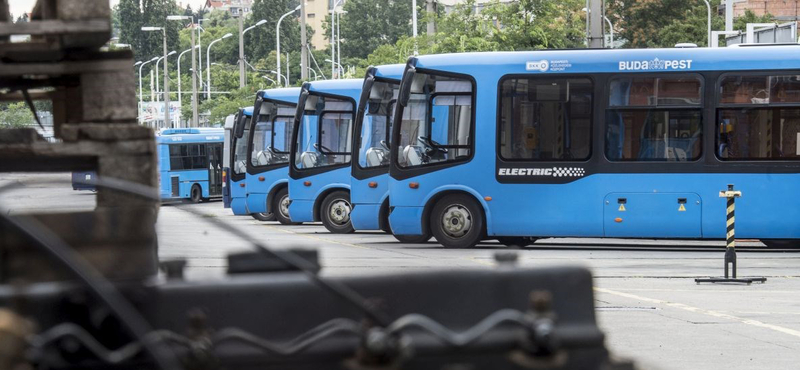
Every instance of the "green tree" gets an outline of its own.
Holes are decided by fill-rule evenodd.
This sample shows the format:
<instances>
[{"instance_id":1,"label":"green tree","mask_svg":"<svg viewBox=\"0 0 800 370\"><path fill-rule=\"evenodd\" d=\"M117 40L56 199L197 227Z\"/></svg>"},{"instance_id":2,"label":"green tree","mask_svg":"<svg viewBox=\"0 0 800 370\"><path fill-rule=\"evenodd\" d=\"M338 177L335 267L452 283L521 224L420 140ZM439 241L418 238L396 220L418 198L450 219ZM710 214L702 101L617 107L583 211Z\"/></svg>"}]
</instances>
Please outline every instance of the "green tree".
<instances>
[{"instance_id":1,"label":"green tree","mask_svg":"<svg viewBox=\"0 0 800 370\"><path fill-rule=\"evenodd\" d=\"M29 126L35 123L34 118L30 110L24 102L18 102L14 103L4 103L0 104L0 128L15 128Z\"/></svg>"},{"instance_id":2,"label":"green tree","mask_svg":"<svg viewBox=\"0 0 800 370\"><path fill-rule=\"evenodd\" d=\"M585 36L585 17L581 9L585 6L582 0L565 0L561 1L541 0L521 0L507 4L495 2L490 4L482 13L485 19L492 21L494 28L492 33L494 39L503 50L528 50L548 48L573 48L582 47Z\"/></svg>"},{"instance_id":3,"label":"green tree","mask_svg":"<svg viewBox=\"0 0 800 370\"><path fill-rule=\"evenodd\" d=\"M114 11L111 19L118 18L120 42L131 45L136 60L146 60L156 56L163 55L163 37L161 32L142 32L140 28L144 26L165 27L167 36L168 50L176 50L179 46L179 30L184 27L179 22L167 21L166 17L170 15L183 14L174 0L120 0Z\"/></svg>"},{"instance_id":4,"label":"green tree","mask_svg":"<svg viewBox=\"0 0 800 370\"><path fill-rule=\"evenodd\" d=\"M396 43L401 37L411 35L411 0L349 0L343 4L343 8L347 13L340 15L341 22L338 27L341 33L342 58L366 58L377 46ZM330 38L330 15L328 14L324 27L326 36ZM418 19L422 20L424 14L418 8ZM421 30L425 24L419 24Z\"/></svg>"},{"instance_id":5,"label":"green tree","mask_svg":"<svg viewBox=\"0 0 800 370\"><path fill-rule=\"evenodd\" d=\"M245 26L246 27L264 19L267 23L252 30L247 33L244 42L248 45L247 56L248 60L265 58L276 49L276 24L280 17L297 6L298 2L294 0L255 0ZM280 36L282 53L297 51L300 49L300 25L295 15L290 15L281 22Z\"/></svg>"}]
</instances>

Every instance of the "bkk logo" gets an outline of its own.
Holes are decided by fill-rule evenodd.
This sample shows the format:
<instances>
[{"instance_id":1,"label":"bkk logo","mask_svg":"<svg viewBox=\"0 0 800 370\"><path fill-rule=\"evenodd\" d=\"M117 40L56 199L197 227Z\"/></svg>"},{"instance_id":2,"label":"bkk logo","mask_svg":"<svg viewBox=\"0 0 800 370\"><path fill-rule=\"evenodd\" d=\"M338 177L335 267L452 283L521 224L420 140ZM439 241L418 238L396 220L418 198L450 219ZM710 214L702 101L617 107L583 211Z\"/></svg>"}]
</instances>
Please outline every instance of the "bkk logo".
<instances>
[{"instance_id":1,"label":"bkk logo","mask_svg":"<svg viewBox=\"0 0 800 370\"><path fill-rule=\"evenodd\" d=\"M549 62L546 60L542 60L538 61L530 61L526 62L526 70L531 71L537 71L546 72L549 68Z\"/></svg>"},{"instance_id":2,"label":"bkk logo","mask_svg":"<svg viewBox=\"0 0 800 370\"><path fill-rule=\"evenodd\" d=\"M652 60L634 61L619 61L619 70L657 70L655 71L664 70L678 70L691 69L692 60L661 60L657 58Z\"/></svg>"},{"instance_id":3,"label":"bkk logo","mask_svg":"<svg viewBox=\"0 0 800 370\"><path fill-rule=\"evenodd\" d=\"M498 174L500 176L537 176L560 177L583 177L585 174L585 169L580 167L554 167L550 168L500 168Z\"/></svg>"}]
</instances>

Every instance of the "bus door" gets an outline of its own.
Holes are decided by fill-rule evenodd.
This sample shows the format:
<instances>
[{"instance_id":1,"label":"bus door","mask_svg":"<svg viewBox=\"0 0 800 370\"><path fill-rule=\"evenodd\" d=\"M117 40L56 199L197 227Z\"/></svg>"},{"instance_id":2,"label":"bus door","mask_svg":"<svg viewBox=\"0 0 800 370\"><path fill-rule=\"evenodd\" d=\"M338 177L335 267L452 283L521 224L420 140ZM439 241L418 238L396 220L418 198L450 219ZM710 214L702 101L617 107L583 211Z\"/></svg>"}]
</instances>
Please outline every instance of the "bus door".
<instances>
[{"instance_id":1,"label":"bus door","mask_svg":"<svg viewBox=\"0 0 800 370\"><path fill-rule=\"evenodd\" d=\"M608 237L699 238L702 234L701 198L689 184L682 168L696 165L701 155L702 121L702 83L698 76L687 76L619 77L610 79L609 106L606 111L606 156L611 162L646 163L664 168L665 172L626 174L620 174L618 180L608 188L603 200L604 210L604 234Z\"/></svg>"},{"instance_id":2,"label":"bus door","mask_svg":"<svg viewBox=\"0 0 800 370\"><path fill-rule=\"evenodd\" d=\"M222 145L218 144L210 144L206 149L207 161L209 164L208 168L209 176L209 196L220 196L222 193L222 163L223 165Z\"/></svg>"}]
</instances>

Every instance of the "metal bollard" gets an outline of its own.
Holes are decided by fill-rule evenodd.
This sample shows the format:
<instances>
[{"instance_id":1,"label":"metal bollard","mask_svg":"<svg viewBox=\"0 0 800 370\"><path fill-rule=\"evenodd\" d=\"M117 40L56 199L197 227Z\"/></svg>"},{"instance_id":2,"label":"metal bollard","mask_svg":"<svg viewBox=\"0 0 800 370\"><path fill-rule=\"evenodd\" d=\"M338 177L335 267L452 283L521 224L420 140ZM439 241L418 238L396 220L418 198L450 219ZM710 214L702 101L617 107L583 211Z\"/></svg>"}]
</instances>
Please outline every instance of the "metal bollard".
<instances>
[{"instance_id":1,"label":"metal bollard","mask_svg":"<svg viewBox=\"0 0 800 370\"><path fill-rule=\"evenodd\" d=\"M763 277L757 277L737 278L737 261L735 247L735 199L742 196L741 191L734 190L734 184L728 184L727 189L719 192L719 197L723 198L727 198L726 205L726 249L724 257L724 278L707 278L695 279L696 283L708 282L711 283L744 283L749 285L754 282L764 283L767 279Z\"/></svg>"}]
</instances>

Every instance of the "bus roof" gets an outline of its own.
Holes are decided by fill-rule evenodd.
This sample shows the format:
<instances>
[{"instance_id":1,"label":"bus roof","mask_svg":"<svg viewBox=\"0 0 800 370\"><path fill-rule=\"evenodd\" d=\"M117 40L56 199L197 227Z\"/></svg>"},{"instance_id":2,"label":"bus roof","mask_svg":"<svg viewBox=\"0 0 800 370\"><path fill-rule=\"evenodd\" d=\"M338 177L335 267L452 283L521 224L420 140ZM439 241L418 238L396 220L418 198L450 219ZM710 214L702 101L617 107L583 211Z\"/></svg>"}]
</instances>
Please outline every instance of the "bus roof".
<instances>
[{"instance_id":1,"label":"bus roof","mask_svg":"<svg viewBox=\"0 0 800 370\"><path fill-rule=\"evenodd\" d=\"M157 143L199 142L222 142L224 134L224 128L171 128L162 130L157 134L156 139Z\"/></svg>"},{"instance_id":2,"label":"bus roof","mask_svg":"<svg viewBox=\"0 0 800 370\"><path fill-rule=\"evenodd\" d=\"M336 80L323 80L307 82L302 86L311 92L315 92L349 97L357 102L359 100L361 91L363 86L363 79L340 79Z\"/></svg>"},{"instance_id":3,"label":"bus roof","mask_svg":"<svg viewBox=\"0 0 800 370\"><path fill-rule=\"evenodd\" d=\"M253 114L254 107L252 106L248 106L250 107L245 107L243 108L243 112L245 116L252 116Z\"/></svg>"},{"instance_id":4,"label":"bus roof","mask_svg":"<svg viewBox=\"0 0 800 370\"><path fill-rule=\"evenodd\" d=\"M296 104L299 98L300 93L301 89L298 87L291 87L289 88L278 88L263 90L258 91L257 96L268 99L282 101L293 104Z\"/></svg>"},{"instance_id":5,"label":"bus roof","mask_svg":"<svg viewBox=\"0 0 800 370\"><path fill-rule=\"evenodd\" d=\"M375 66L375 76L384 78L400 80L405 68L405 64L393 64L389 65L385 65Z\"/></svg>"},{"instance_id":6,"label":"bus roof","mask_svg":"<svg viewBox=\"0 0 800 370\"><path fill-rule=\"evenodd\" d=\"M733 70L800 69L800 45L789 45L785 46L775 46L728 48L686 48L652 49L584 49L507 52L485 52L427 55L416 57L416 67L487 77L497 77L508 74L608 73L663 72L720 71Z\"/></svg>"}]
</instances>

